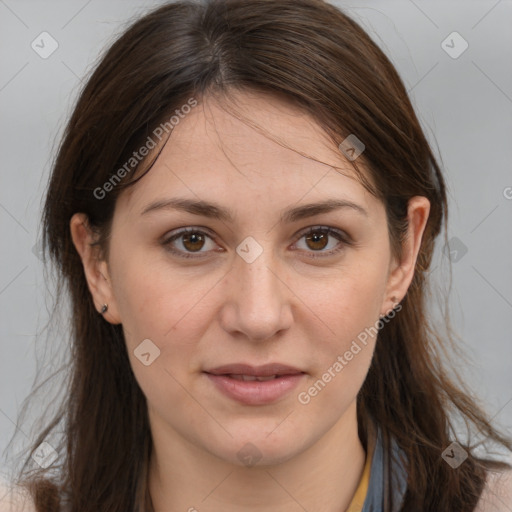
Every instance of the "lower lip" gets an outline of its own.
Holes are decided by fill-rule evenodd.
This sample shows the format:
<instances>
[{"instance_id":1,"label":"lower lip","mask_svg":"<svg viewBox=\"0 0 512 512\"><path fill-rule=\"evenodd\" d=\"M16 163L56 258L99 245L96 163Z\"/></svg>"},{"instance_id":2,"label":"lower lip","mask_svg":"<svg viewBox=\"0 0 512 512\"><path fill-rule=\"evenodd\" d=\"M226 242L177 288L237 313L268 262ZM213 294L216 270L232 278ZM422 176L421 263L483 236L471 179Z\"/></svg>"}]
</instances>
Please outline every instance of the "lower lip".
<instances>
[{"instance_id":1,"label":"lower lip","mask_svg":"<svg viewBox=\"0 0 512 512\"><path fill-rule=\"evenodd\" d=\"M301 380L305 377L304 373L292 375L284 375L268 381L249 381L237 380L225 375L214 375L205 372L208 378L216 385L219 390L227 396L241 403L248 405L262 405L272 403L283 397L298 385Z\"/></svg>"}]
</instances>

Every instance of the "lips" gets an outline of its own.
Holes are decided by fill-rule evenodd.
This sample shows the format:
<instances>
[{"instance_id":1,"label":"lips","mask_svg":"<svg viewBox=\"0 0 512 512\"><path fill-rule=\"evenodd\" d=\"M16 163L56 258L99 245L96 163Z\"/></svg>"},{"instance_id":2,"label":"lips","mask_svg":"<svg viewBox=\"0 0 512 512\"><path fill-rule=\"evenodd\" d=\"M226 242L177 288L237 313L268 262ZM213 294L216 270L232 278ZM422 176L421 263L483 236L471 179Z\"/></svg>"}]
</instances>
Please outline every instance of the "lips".
<instances>
[{"instance_id":1,"label":"lips","mask_svg":"<svg viewBox=\"0 0 512 512\"><path fill-rule=\"evenodd\" d=\"M278 363L272 363L256 367L245 364L231 364L213 368L203 372L210 382L225 396L239 403L252 406L270 404L285 398L306 377L306 373L294 367Z\"/></svg>"}]
</instances>

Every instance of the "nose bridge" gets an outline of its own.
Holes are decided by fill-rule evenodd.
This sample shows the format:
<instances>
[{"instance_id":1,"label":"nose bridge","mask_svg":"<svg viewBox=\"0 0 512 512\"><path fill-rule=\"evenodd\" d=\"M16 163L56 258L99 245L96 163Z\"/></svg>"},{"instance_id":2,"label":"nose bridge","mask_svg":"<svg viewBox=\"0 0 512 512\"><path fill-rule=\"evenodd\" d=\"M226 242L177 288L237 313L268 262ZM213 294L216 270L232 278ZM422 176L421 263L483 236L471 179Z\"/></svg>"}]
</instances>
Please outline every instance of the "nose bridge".
<instances>
[{"instance_id":1,"label":"nose bridge","mask_svg":"<svg viewBox=\"0 0 512 512\"><path fill-rule=\"evenodd\" d=\"M269 240L258 242L254 237L248 237L238 245L236 251L240 259L235 264L236 279L241 285L241 295L246 297L253 307L257 308L269 303L276 299L279 295L276 281L278 280L273 269L276 265L273 251Z\"/></svg>"},{"instance_id":2,"label":"nose bridge","mask_svg":"<svg viewBox=\"0 0 512 512\"><path fill-rule=\"evenodd\" d=\"M236 304L236 318L233 319L234 324L228 327L242 332L251 339L266 339L273 336L275 332L287 327L290 319L290 315L283 290L287 289L279 276L278 264L271 246L271 242L268 237L265 242L258 242L254 237L247 237L236 247L237 257L234 262L232 285L235 289L232 295Z\"/></svg>"}]
</instances>

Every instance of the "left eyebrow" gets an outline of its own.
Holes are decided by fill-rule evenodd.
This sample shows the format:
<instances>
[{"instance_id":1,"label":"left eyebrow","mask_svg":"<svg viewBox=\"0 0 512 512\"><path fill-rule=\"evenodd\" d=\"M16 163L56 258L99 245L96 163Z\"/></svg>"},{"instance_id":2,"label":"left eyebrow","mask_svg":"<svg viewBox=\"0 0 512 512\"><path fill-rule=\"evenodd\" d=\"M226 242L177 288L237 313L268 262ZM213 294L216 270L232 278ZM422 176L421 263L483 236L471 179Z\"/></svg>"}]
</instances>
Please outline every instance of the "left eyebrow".
<instances>
[{"instance_id":1,"label":"left eyebrow","mask_svg":"<svg viewBox=\"0 0 512 512\"><path fill-rule=\"evenodd\" d=\"M231 210L214 203L208 202L201 200L194 200L183 198L172 198L159 200L152 203L147 206L142 210L141 215L160 210L166 210L171 209L183 211L196 215L215 219L228 222L234 222L235 216ZM338 199L330 199L325 201L300 206L289 209L282 213L280 218L281 222L289 223L344 208L348 208L368 217L368 212L361 206L351 201Z\"/></svg>"},{"instance_id":2,"label":"left eyebrow","mask_svg":"<svg viewBox=\"0 0 512 512\"><path fill-rule=\"evenodd\" d=\"M293 222L317 215L331 212L332 211L344 208L349 208L365 216L368 216L368 212L361 206L351 201L338 199L329 199L328 201L313 203L293 208L286 211L284 213L281 217L281 222Z\"/></svg>"}]
</instances>

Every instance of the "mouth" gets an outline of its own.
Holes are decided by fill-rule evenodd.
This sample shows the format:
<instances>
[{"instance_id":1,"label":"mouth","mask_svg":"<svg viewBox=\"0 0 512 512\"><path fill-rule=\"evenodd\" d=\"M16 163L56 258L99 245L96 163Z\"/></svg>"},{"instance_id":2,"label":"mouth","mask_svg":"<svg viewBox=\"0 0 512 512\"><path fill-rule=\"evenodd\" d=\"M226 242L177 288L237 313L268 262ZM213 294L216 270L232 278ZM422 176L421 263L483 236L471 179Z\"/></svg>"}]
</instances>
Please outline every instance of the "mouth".
<instances>
[{"instance_id":1,"label":"mouth","mask_svg":"<svg viewBox=\"0 0 512 512\"><path fill-rule=\"evenodd\" d=\"M204 372L214 375L227 375L233 378L237 378L239 377L244 380L254 380L263 378L267 380L287 375L296 375L306 373L297 368L279 363L271 363L255 367L244 363L236 363L221 366L207 370Z\"/></svg>"},{"instance_id":2,"label":"mouth","mask_svg":"<svg viewBox=\"0 0 512 512\"><path fill-rule=\"evenodd\" d=\"M233 400L246 405L260 405L269 404L285 397L305 377L306 373L296 368L278 363L272 363L263 366L255 367L244 364L236 364L226 365L208 370L203 372L221 393Z\"/></svg>"},{"instance_id":3,"label":"mouth","mask_svg":"<svg viewBox=\"0 0 512 512\"><path fill-rule=\"evenodd\" d=\"M225 376L236 380L247 381L257 381L261 382L265 381L272 380L283 377L283 375L260 376L249 375L229 374L228 374L224 374Z\"/></svg>"}]
</instances>

